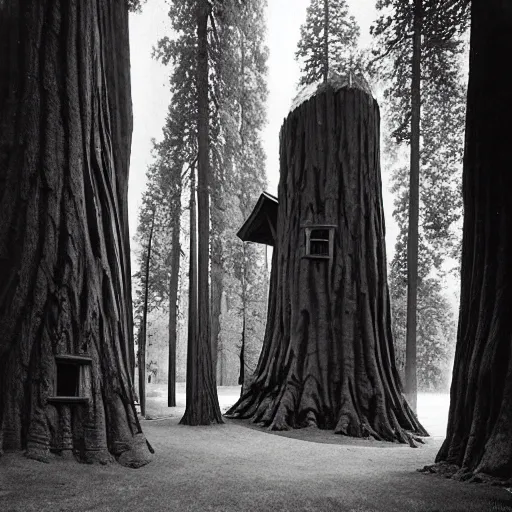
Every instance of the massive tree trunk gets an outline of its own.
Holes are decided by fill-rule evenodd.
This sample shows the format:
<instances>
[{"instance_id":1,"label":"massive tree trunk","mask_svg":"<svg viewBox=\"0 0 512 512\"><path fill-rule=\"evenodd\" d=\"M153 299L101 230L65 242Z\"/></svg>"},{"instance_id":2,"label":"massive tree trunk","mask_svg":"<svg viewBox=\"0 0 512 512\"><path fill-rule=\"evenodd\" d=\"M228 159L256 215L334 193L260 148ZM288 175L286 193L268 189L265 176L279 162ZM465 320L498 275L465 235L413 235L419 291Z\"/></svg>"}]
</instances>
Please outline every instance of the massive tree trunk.
<instances>
[{"instance_id":1,"label":"massive tree trunk","mask_svg":"<svg viewBox=\"0 0 512 512\"><path fill-rule=\"evenodd\" d=\"M180 423L190 425L209 424L213 422L223 423L218 400L211 353L209 296L209 235L210 225L209 202L209 177L210 173L209 156L208 73L208 51L207 30L210 5L207 0L197 0L196 6L197 18L197 38L198 42L197 57L198 135L198 259L197 303L198 325L197 339L191 343L189 339L190 363L187 368L187 392L185 413Z\"/></svg>"},{"instance_id":2,"label":"massive tree trunk","mask_svg":"<svg viewBox=\"0 0 512 512\"><path fill-rule=\"evenodd\" d=\"M51 0L32 2L12 1L0 3L0 252L0 449L25 449L30 457L46 460L50 450L75 455L88 462L113 460L113 455L124 465L139 466L148 462L149 452L134 409L131 367L134 361L127 198L128 174L132 125L129 66L128 14L126 1L90 2Z\"/></svg>"},{"instance_id":3,"label":"massive tree trunk","mask_svg":"<svg viewBox=\"0 0 512 512\"><path fill-rule=\"evenodd\" d=\"M273 255L268 318L263 348L253 382L248 390L228 413L229 417L248 418L277 430L315 425L345 435L413 443L413 433L427 435L403 398L394 359L390 320L379 159L379 111L376 101L362 90L328 84L292 112L285 121L281 131L279 201L277 237Z\"/></svg>"},{"instance_id":4,"label":"massive tree trunk","mask_svg":"<svg viewBox=\"0 0 512 512\"><path fill-rule=\"evenodd\" d=\"M410 181L409 194L409 214L407 248L407 306L406 339L405 384L405 391L408 401L415 413L417 409L417 301L418 286L419 206L420 141L421 74L421 44L422 22L422 0L414 0L413 54L412 59L411 101Z\"/></svg>"},{"instance_id":5,"label":"massive tree trunk","mask_svg":"<svg viewBox=\"0 0 512 512\"><path fill-rule=\"evenodd\" d=\"M463 178L464 213L460 315L452 384L450 408L446 439L436 459L462 467L458 474L468 476L472 473L485 473L507 479L512 479L512 318L510 308L512 300L512 203L510 196L512 188L512 154L509 147L512 137L512 105L510 76L504 64L512 53L512 9L508 3L496 0L472 0L472 11L470 65Z\"/></svg>"}]
</instances>

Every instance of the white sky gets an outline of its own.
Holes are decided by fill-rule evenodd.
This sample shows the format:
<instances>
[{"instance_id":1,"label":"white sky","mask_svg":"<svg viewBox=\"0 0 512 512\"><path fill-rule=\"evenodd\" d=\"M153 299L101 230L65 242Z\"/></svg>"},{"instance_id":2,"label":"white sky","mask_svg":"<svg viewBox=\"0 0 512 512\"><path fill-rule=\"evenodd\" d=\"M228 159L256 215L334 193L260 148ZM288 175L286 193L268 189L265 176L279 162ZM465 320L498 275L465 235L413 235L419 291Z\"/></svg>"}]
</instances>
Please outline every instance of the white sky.
<instances>
[{"instance_id":1,"label":"white sky","mask_svg":"<svg viewBox=\"0 0 512 512\"><path fill-rule=\"evenodd\" d=\"M130 231L133 237L137 224L137 215L145 182L145 172L151 160L151 138L160 139L170 97L168 82L169 69L152 59L151 50L159 38L170 33L165 0L150 0L144 5L142 14L130 14L131 68L134 124L129 191L129 209ZM267 157L267 173L270 192L276 194L279 177L279 130L297 91L299 69L294 57L299 36L300 25L305 21L306 10L309 0L268 0L267 19L267 45L270 51L268 63L268 84L269 94L267 108L268 123L263 134L263 142ZM361 46L367 46L370 40L369 27L376 17L375 0L348 0L350 11L355 17L361 28ZM387 230L386 240L388 260L391 261L397 229L392 217L392 198L387 189L386 175L383 168L384 205Z\"/></svg>"}]
</instances>

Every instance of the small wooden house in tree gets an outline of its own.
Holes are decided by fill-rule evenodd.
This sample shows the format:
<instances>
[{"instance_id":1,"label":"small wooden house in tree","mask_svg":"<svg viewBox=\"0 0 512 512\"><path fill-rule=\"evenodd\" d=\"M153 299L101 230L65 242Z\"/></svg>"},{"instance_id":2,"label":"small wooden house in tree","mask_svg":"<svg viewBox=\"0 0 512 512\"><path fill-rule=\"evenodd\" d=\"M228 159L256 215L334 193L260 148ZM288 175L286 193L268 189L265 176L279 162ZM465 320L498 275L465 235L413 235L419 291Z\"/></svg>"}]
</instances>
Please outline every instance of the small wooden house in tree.
<instances>
[{"instance_id":1,"label":"small wooden house in tree","mask_svg":"<svg viewBox=\"0 0 512 512\"><path fill-rule=\"evenodd\" d=\"M237 235L243 240L268 244L274 246L267 323L262 352L251 386L227 413L228 417L245 418L277 430L314 425L346 435L413 443L416 435L427 435L403 397L393 352L385 247L385 234L379 156L379 109L364 78L350 74L345 77L331 75L326 83L308 87L299 95L280 131L280 179L277 198L264 192Z\"/></svg>"}]
</instances>

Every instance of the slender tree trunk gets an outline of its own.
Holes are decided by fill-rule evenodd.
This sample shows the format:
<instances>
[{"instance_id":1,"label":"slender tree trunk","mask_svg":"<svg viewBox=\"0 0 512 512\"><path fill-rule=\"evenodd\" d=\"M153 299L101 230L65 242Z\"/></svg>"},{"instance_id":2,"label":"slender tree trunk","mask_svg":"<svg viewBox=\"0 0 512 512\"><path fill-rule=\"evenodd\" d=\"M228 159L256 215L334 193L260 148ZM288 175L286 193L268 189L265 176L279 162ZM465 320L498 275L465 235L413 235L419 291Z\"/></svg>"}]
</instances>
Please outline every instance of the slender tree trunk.
<instances>
[{"instance_id":1,"label":"slender tree trunk","mask_svg":"<svg viewBox=\"0 0 512 512\"><path fill-rule=\"evenodd\" d=\"M225 367L224 360L225 358L224 351L220 351L219 354L219 385L222 386L224 385L224 377Z\"/></svg>"},{"instance_id":2,"label":"slender tree trunk","mask_svg":"<svg viewBox=\"0 0 512 512\"><path fill-rule=\"evenodd\" d=\"M171 267L171 274L169 282L169 342L168 365L168 407L172 407L176 406L176 356L177 340L178 318L178 295L180 268L180 255L181 251L180 240L181 195L181 184L176 199L175 215L172 228Z\"/></svg>"},{"instance_id":3,"label":"slender tree trunk","mask_svg":"<svg viewBox=\"0 0 512 512\"><path fill-rule=\"evenodd\" d=\"M414 443L414 434L426 434L402 395L394 358L391 330L379 159L379 112L377 103L366 93L356 88L335 88L328 86L290 113L281 130L279 202L276 245L273 254L268 318L263 347L253 381L248 390L228 412L231 417L248 418L276 430L316 425L344 435ZM308 232L319 224L317 235L328 241L321 244L325 257L315 257L316 246L312 244L313 257L307 257Z\"/></svg>"},{"instance_id":4,"label":"slender tree trunk","mask_svg":"<svg viewBox=\"0 0 512 512\"><path fill-rule=\"evenodd\" d=\"M220 320L221 314L221 306L223 290L223 278L224 272L222 262L222 253L223 251L221 238L222 232L221 222L220 221L212 237L211 279L211 338L212 364L215 374L218 375L218 358L219 340L221 328L221 324ZM218 216L222 216L222 212L218 212Z\"/></svg>"},{"instance_id":5,"label":"slender tree trunk","mask_svg":"<svg viewBox=\"0 0 512 512\"><path fill-rule=\"evenodd\" d=\"M323 79L325 83L327 83L329 72L329 10L329 0L324 0L324 28L323 39L324 37L323 46L324 57L323 74Z\"/></svg>"},{"instance_id":6,"label":"slender tree trunk","mask_svg":"<svg viewBox=\"0 0 512 512\"><path fill-rule=\"evenodd\" d=\"M244 31L240 29L241 49L240 86L241 90L240 101L240 126L239 130L240 142L240 156L239 163L240 173L239 198L240 206L243 216L246 217L250 212L246 211L249 200L249 193L244 187L244 178L243 171L245 163L246 123L245 101L246 97L246 82L245 78L246 72L246 59L245 36ZM245 243L242 247L242 260L240 280L242 305L241 311L242 317L242 322L241 343L239 357L239 371L238 384L242 386L241 391L242 394L244 389L245 365L246 320L247 310L247 304L246 291L247 283L246 278L248 263L246 255Z\"/></svg>"},{"instance_id":7,"label":"slender tree trunk","mask_svg":"<svg viewBox=\"0 0 512 512\"><path fill-rule=\"evenodd\" d=\"M243 393L244 389L245 375L245 355L246 333L246 318L244 313L243 317L242 322L241 347L239 356L240 364L240 369L239 373L238 384L242 386L241 392Z\"/></svg>"},{"instance_id":8,"label":"slender tree trunk","mask_svg":"<svg viewBox=\"0 0 512 512\"><path fill-rule=\"evenodd\" d=\"M419 214L419 183L420 161L420 116L421 94L421 43L422 21L422 0L414 0L414 23L412 69L411 96L412 107L411 116L411 141L410 164L409 221L407 245L407 306L406 339L405 386L405 393L413 411L417 411L417 351L416 347L417 335L417 301L418 279L418 252L419 238L418 234Z\"/></svg>"},{"instance_id":9,"label":"slender tree trunk","mask_svg":"<svg viewBox=\"0 0 512 512\"><path fill-rule=\"evenodd\" d=\"M195 361L194 357L197 350L196 346L197 342L198 322L197 297L197 230L196 207L196 197L195 168L191 167L190 196L190 201L189 205L190 213L190 228L189 271L189 286L188 309L188 337L187 360L186 399L188 405L189 397L193 397L193 387L194 381L189 376L195 373Z\"/></svg>"},{"instance_id":10,"label":"slender tree trunk","mask_svg":"<svg viewBox=\"0 0 512 512\"><path fill-rule=\"evenodd\" d=\"M240 157L238 163L238 168L243 170L246 139L245 135L246 123L246 111L245 107L246 93L246 57L245 34L241 28L239 32L240 36L240 50L241 54L240 67L240 79L239 83L240 91L240 96L239 100L240 104L240 125L239 129L240 145L239 152L240 150ZM240 189L240 203L243 207L247 202L244 197L244 191L242 187ZM240 175L240 181L243 182L243 177Z\"/></svg>"},{"instance_id":11,"label":"slender tree trunk","mask_svg":"<svg viewBox=\"0 0 512 512\"><path fill-rule=\"evenodd\" d=\"M142 321L140 321L139 326L137 332L137 339L136 344L138 348L136 356L137 356L137 362L138 368L140 368L141 362L141 353L140 348L142 345L142 338L143 334L142 325ZM137 391L134 390L135 399L137 400L140 408L140 393L142 388L141 375L139 370L137 378L138 382ZM141 412L142 415L142 409Z\"/></svg>"},{"instance_id":12,"label":"slender tree trunk","mask_svg":"<svg viewBox=\"0 0 512 512\"><path fill-rule=\"evenodd\" d=\"M146 416L146 356L147 334L147 325L148 303L149 291L150 269L152 242L155 218L155 210L153 210L150 230L148 239L148 243L146 252L145 271L144 299L143 306L143 312L141 324L141 335L139 341L139 400L142 416Z\"/></svg>"},{"instance_id":13,"label":"slender tree trunk","mask_svg":"<svg viewBox=\"0 0 512 512\"><path fill-rule=\"evenodd\" d=\"M225 213L224 196L226 193L223 186L226 174L229 174L226 168L233 167L230 161L226 166L217 167L216 172L213 176L210 196L212 205L211 222L211 308L210 314L211 326L211 342L212 364L215 377L220 379L218 365L218 354L220 341L221 323L221 308L224 285L223 281L225 272L223 266L223 260L225 231ZM228 155L223 158L229 161L233 155Z\"/></svg>"},{"instance_id":14,"label":"slender tree trunk","mask_svg":"<svg viewBox=\"0 0 512 512\"><path fill-rule=\"evenodd\" d=\"M461 277L461 295L459 324L451 390L451 399L446 439L438 453L436 461L454 464L462 469L455 475L464 479L476 473L486 473L512 482L512 317L510 307L512 303L512 203L510 196L512 188L512 154L509 147L512 137L512 99L510 93L512 83L507 67L503 65L512 53L512 10L509 3L497 0L472 0L470 66L467 105L466 131L463 180L464 218Z\"/></svg>"},{"instance_id":15,"label":"slender tree trunk","mask_svg":"<svg viewBox=\"0 0 512 512\"><path fill-rule=\"evenodd\" d=\"M265 297L268 303L269 287L269 281L268 260L268 247L269 246L265 245L265 254L264 252L265 258L265 279L266 277L265 286Z\"/></svg>"},{"instance_id":16,"label":"slender tree trunk","mask_svg":"<svg viewBox=\"0 0 512 512\"><path fill-rule=\"evenodd\" d=\"M242 280L241 284L242 290L242 321L241 344L239 358L240 367L239 372L238 384L242 386L241 392L243 393L245 380L245 361L246 339L246 334L247 298L247 271L248 259L246 253L246 247L244 243L243 248L243 257Z\"/></svg>"},{"instance_id":17,"label":"slender tree trunk","mask_svg":"<svg viewBox=\"0 0 512 512\"><path fill-rule=\"evenodd\" d=\"M198 42L197 61L198 123L198 308L198 317L199 321L196 341L192 345L191 364L187 371L187 390L186 411L180 423L190 425L209 424L213 422L223 423L218 400L211 354L209 294L209 232L210 226L209 203L209 123L208 100L208 51L207 28L210 5L207 0L197 0L197 38ZM190 393L188 386L190 380Z\"/></svg>"},{"instance_id":18,"label":"slender tree trunk","mask_svg":"<svg viewBox=\"0 0 512 512\"><path fill-rule=\"evenodd\" d=\"M149 452L134 409L132 371L134 361L127 195L132 123L127 5L125 1L91 2L52 0L26 2L14 0L0 3L0 395L0 449L24 449L29 457L47 460L50 450L72 453L81 460L107 462L116 457L121 464L139 466L149 462ZM78 396L57 396L63 376L58 374L59 359L73 361L72 384L80 377Z\"/></svg>"},{"instance_id":19,"label":"slender tree trunk","mask_svg":"<svg viewBox=\"0 0 512 512\"><path fill-rule=\"evenodd\" d=\"M138 375L138 388L140 411L141 414L144 418L146 413L145 405L145 401L146 389L145 380L146 376L145 371L146 360L145 353L145 342L144 321L141 319L138 338L138 366L139 370Z\"/></svg>"}]
</instances>

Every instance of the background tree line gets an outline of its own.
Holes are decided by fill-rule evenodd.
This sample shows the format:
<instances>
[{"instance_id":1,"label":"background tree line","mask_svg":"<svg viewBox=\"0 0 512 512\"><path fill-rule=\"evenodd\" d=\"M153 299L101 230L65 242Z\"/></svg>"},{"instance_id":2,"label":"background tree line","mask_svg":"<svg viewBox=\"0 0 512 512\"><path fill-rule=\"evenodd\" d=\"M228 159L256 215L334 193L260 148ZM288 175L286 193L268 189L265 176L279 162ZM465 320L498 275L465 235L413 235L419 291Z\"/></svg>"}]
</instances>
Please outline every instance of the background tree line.
<instances>
[{"instance_id":1,"label":"background tree line","mask_svg":"<svg viewBox=\"0 0 512 512\"><path fill-rule=\"evenodd\" d=\"M398 367L405 377L408 282L417 281L417 352L418 382L421 390L446 390L455 337L454 311L445 287L446 276L458 269L461 170L463 138L465 80L462 73L467 10L463 2L445 2L440 10L428 2L407 6L390 0L376 4L382 14L373 26L374 48L364 53L358 47L359 28L344 0L311 0L296 53L301 69L300 87L326 78L329 72L364 74L371 77L379 94L389 136L385 137L383 162L395 197L393 215L400 229L389 271L395 345ZM235 233L249 214L260 192L266 188L265 157L259 136L265 121L265 78L267 51L264 46L264 2L242 3L233 1L213 2L207 18L210 183L210 342L217 383L221 385L243 383L251 374L257 362L266 319L268 268L263 248L241 243ZM195 5L178 1L171 4L169 12L174 34L159 41L154 56L172 67L170 86L173 94L162 141L154 144L155 162L148 170L148 184L140 214L137 235L140 247L135 306L141 347L147 338L144 317L146 289L151 350L163 353L169 345L168 373L150 357L144 364L157 380L169 377L169 406L173 403L175 379L184 380L189 301L190 234L196 229L190 217L192 177L197 167L198 138L196 123L197 108L196 53L197 38ZM410 239L410 166L405 164L407 148L420 132L412 128L413 80L415 76L414 30L420 30L419 86L421 110L421 145L415 155L421 170L417 192L419 226L416 238L419 246L417 276L408 276L408 243ZM150 234L152 239L151 260L147 266ZM168 332L160 318L168 314ZM415 13L421 13L421 28Z\"/></svg>"},{"instance_id":2,"label":"background tree line","mask_svg":"<svg viewBox=\"0 0 512 512\"><path fill-rule=\"evenodd\" d=\"M415 408L416 380L421 390L446 390L448 383L450 366L455 344L455 323L454 312L446 295L446 279L449 271L457 273L460 247L461 187L466 83L463 71L466 29L468 20L468 3L456 0L437 2L423 0L407 3L391 0L377 2L377 9L382 13L371 29L375 45L367 59L369 72L380 82L383 89L385 120L389 135L385 140L386 165L390 171L394 205L393 216L398 225L399 231L391 264L390 278L395 346L399 367L403 372L406 392ZM409 145L409 165L404 164Z\"/></svg>"},{"instance_id":3,"label":"background tree line","mask_svg":"<svg viewBox=\"0 0 512 512\"><path fill-rule=\"evenodd\" d=\"M211 3L207 24L209 157L210 161L209 200L211 214L209 225L211 351L217 382L222 385L242 383L251 375L257 361L265 324L267 289L267 269L265 248L242 243L236 236L236 232L250 212L260 193L266 188L265 155L261 143L261 133L265 120L267 50L264 44L264 1L244 3L229 0ZM184 343L188 336L190 287L190 255L196 245L193 238L197 229L192 210L196 193L195 176L198 156L197 107L198 83L196 79L197 18L196 7L189 2L171 3L169 14L174 35L159 40L153 55L171 68L170 85L173 94L162 141L154 144L155 163L147 172L147 187L140 212L138 232L140 270L137 274L136 317L141 333L139 347L144 343L144 291L148 280L150 290L147 306L153 327L149 343L155 348L169 345L169 373L158 367L158 378L169 379L169 406L174 392L170 383L177 377L182 381L185 373ZM152 232L152 257L148 275L144 271ZM158 320L165 310L169 315L169 330L164 332L164 323ZM181 346L176 353L176 343L179 338Z\"/></svg>"}]
</instances>

